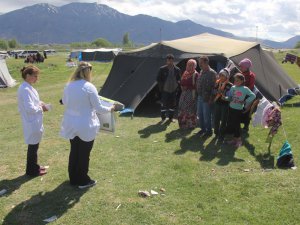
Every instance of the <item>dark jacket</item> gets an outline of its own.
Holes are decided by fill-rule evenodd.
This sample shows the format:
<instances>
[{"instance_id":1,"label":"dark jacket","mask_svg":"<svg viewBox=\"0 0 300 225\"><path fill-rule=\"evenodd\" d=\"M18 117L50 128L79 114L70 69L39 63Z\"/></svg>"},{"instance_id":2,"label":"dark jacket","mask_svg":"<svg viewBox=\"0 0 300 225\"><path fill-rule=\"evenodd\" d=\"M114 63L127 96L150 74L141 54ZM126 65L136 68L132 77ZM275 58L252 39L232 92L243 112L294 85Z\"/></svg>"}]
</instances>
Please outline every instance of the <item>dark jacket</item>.
<instances>
[{"instance_id":1,"label":"dark jacket","mask_svg":"<svg viewBox=\"0 0 300 225\"><path fill-rule=\"evenodd\" d=\"M216 80L216 76L217 74L213 69L209 68L209 70L204 72L202 71L201 70L200 75L197 80L196 85L197 94L203 98L204 102L208 102L212 100L213 96L213 91L215 86Z\"/></svg>"},{"instance_id":2,"label":"dark jacket","mask_svg":"<svg viewBox=\"0 0 300 225\"><path fill-rule=\"evenodd\" d=\"M164 85L169 73L169 70L167 65L163 65L165 66L160 67L156 80L158 84L159 91L162 92ZM175 76L178 83L180 82L181 78L181 69L174 65L174 76Z\"/></svg>"}]
</instances>

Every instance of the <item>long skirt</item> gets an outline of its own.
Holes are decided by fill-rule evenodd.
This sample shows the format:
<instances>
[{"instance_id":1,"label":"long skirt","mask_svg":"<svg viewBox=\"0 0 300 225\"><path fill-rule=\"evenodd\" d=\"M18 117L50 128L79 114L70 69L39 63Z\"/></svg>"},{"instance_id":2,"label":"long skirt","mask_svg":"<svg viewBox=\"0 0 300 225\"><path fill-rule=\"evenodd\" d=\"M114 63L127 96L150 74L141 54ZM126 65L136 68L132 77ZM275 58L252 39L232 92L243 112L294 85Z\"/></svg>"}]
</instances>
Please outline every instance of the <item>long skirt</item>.
<instances>
[{"instance_id":1,"label":"long skirt","mask_svg":"<svg viewBox=\"0 0 300 225\"><path fill-rule=\"evenodd\" d=\"M183 90L180 97L178 109L178 119L179 127L183 129L191 129L196 127L197 125L197 103L196 98L193 98L193 91L191 90Z\"/></svg>"}]
</instances>

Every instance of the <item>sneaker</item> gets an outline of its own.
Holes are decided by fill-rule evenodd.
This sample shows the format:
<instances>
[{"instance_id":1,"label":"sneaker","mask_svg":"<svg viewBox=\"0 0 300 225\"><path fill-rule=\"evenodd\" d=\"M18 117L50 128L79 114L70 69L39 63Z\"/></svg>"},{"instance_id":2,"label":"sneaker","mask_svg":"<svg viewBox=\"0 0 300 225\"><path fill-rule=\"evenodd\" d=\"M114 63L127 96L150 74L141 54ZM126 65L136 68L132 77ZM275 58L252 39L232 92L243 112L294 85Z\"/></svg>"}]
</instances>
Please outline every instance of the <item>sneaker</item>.
<instances>
[{"instance_id":1,"label":"sneaker","mask_svg":"<svg viewBox=\"0 0 300 225\"><path fill-rule=\"evenodd\" d=\"M222 136L218 136L218 143L223 143L224 141L224 137Z\"/></svg>"},{"instance_id":2,"label":"sneaker","mask_svg":"<svg viewBox=\"0 0 300 225\"><path fill-rule=\"evenodd\" d=\"M79 189L83 189L91 187L96 185L97 181L93 180L90 180L88 184L84 185L79 185L78 187Z\"/></svg>"},{"instance_id":3,"label":"sneaker","mask_svg":"<svg viewBox=\"0 0 300 225\"><path fill-rule=\"evenodd\" d=\"M168 122L169 121L171 123L175 123L175 120L173 118L169 118Z\"/></svg>"},{"instance_id":4,"label":"sneaker","mask_svg":"<svg viewBox=\"0 0 300 225\"><path fill-rule=\"evenodd\" d=\"M46 170L47 169L43 166L40 166L39 170L42 171Z\"/></svg>"},{"instance_id":5,"label":"sneaker","mask_svg":"<svg viewBox=\"0 0 300 225\"><path fill-rule=\"evenodd\" d=\"M48 171L43 170L40 170L38 176L42 176L48 173L46 172Z\"/></svg>"},{"instance_id":6,"label":"sneaker","mask_svg":"<svg viewBox=\"0 0 300 225\"><path fill-rule=\"evenodd\" d=\"M204 130L201 130L197 132L196 135L200 136L204 134L205 133Z\"/></svg>"}]
</instances>

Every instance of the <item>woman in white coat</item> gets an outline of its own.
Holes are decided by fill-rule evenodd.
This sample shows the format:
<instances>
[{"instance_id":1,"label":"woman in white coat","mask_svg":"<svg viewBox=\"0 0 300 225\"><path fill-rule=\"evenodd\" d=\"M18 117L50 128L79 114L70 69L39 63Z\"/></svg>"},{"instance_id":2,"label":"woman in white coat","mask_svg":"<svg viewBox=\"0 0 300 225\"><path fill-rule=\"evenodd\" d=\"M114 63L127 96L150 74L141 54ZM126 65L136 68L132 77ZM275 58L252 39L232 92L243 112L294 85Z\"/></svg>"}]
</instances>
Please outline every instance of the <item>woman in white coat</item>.
<instances>
[{"instance_id":1,"label":"woman in white coat","mask_svg":"<svg viewBox=\"0 0 300 225\"><path fill-rule=\"evenodd\" d=\"M28 146L27 155L26 174L30 176L37 176L46 174L45 169L38 164L38 155L37 153L44 129L43 126L43 112L48 110L44 103L40 101L38 92L34 89L32 85L35 84L38 78L40 71L38 68L32 65L21 68L21 74L24 81L20 86L18 90L18 107L21 117L23 126L23 130L25 142Z\"/></svg>"},{"instance_id":2,"label":"woman in white coat","mask_svg":"<svg viewBox=\"0 0 300 225\"><path fill-rule=\"evenodd\" d=\"M81 188L85 188L90 187L96 184L96 181L91 179L88 175L89 165L89 158L96 135L99 131L100 127L100 123L96 113L108 113L115 109L112 107L106 107L101 104L96 87L91 82L91 75L92 65L86 62L81 62L69 81L64 90L62 101L65 107L64 115L61 127L61 136L70 140L71 149L70 151L68 169L70 181L70 185L75 185Z\"/></svg>"}]
</instances>

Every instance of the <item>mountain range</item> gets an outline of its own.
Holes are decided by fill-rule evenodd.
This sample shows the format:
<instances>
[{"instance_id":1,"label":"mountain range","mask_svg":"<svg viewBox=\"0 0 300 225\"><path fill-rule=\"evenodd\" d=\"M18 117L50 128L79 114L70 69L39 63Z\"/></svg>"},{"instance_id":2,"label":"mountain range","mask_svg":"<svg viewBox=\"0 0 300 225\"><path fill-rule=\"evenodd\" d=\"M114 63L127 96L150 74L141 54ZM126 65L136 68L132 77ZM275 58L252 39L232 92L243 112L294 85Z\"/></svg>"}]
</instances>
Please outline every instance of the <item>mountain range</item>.
<instances>
[{"instance_id":1,"label":"mountain range","mask_svg":"<svg viewBox=\"0 0 300 225\"><path fill-rule=\"evenodd\" d=\"M189 20L180 21L175 23L146 15L141 14L134 16L127 15L116 10L106 5L94 3L72 3L59 7L54 6L46 3L42 3L23 8L0 15L0 38L9 39L15 38L19 42L24 44L41 43L39 44L57 43L61 44L75 42L90 42L98 38L104 38L113 43L121 43L125 33L129 33L129 37L132 42L138 44L147 44L164 40L171 40L195 35L207 32L216 35L238 39L245 39L224 31L201 25ZM296 36L284 42L276 42L268 40L258 40L263 44L275 48L293 48L298 41L300 41L300 36Z\"/></svg>"}]
</instances>

